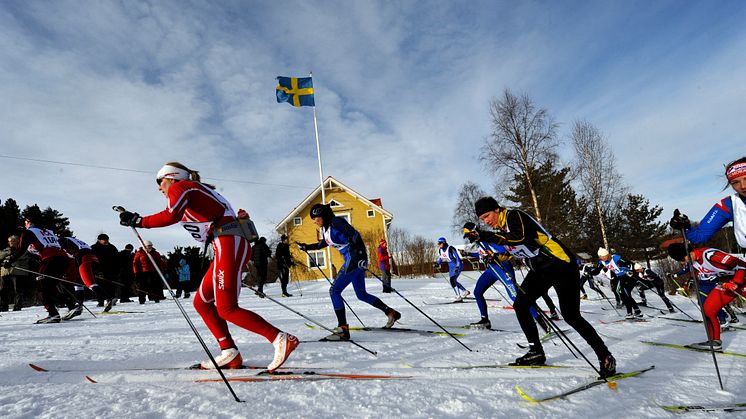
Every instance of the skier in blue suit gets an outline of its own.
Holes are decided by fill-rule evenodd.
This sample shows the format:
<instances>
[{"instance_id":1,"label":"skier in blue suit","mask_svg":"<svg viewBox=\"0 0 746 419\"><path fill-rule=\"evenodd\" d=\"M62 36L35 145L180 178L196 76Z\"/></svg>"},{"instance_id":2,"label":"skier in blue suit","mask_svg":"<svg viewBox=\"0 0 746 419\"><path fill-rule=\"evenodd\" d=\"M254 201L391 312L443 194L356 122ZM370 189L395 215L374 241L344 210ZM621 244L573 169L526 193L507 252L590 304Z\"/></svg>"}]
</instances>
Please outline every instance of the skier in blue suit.
<instances>
[{"instance_id":1,"label":"skier in blue suit","mask_svg":"<svg viewBox=\"0 0 746 419\"><path fill-rule=\"evenodd\" d=\"M311 208L310 217L320 227L322 237L320 241L312 244L298 243L299 248L304 251L321 249L330 246L336 248L344 259L344 263L337 275L330 289L331 300L338 322L338 327L333 330L334 333L325 339L330 340L350 340L349 328L346 317L344 301L341 295L343 291L349 284L353 285L357 298L383 311L389 319L383 328L391 328L395 322L401 318L401 313L389 307L378 298L368 293L365 288L365 274L367 269L368 259L366 247L358 231L353 228L344 218L335 216L329 205L316 204Z\"/></svg>"},{"instance_id":2,"label":"skier in blue suit","mask_svg":"<svg viewBox=\"0 0 746 419\"><path fill-rule=\"evenodd\" d=\"M472 243L476 242L478 251L470 255L480 257L487 267L478 279L474 289L474 294L481 317L479 321L469 324L473 328L491 328L491 323L489 319L486 301L484 295L487 289L498 281L502 283L512 304L518 294L518 290L515 279L515 274L513 266L510 262L511 255L502 245L474 240L469 234L477 228L474 222L468 222L463 226L464 236ZM531 314L540 326L548 333L548 326L532 307Z\"/></svg>"},{"instance_id":3,"label":"skier in blue suit","mask_svg":"<svg viewBox=\"0 0 746 419\"><path fill-rule=\"evenodd\" d=\"M456 301L461 301L471 293L458 281L458 277L463 270L463 262L458 252L453 246L449 245L444 237L440 237L438 240L438 258L435 264L436 269L439 269L441 263L446 262L449 268L449 278L450 284L456 295Z\"/></svg>"}]
</instances>

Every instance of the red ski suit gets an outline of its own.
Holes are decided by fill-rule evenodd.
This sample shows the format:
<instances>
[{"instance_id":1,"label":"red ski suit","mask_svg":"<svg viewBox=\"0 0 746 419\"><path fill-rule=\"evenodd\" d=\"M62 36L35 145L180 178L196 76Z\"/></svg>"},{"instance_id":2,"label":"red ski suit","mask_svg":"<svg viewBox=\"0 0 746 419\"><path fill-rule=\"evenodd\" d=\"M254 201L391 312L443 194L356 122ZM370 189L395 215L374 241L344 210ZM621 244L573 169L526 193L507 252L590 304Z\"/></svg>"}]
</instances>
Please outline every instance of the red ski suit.
<instances>
[{"instance_id":1,"label":"red ski suit","mask_svg":"<svg viewBox=\"0 0 746 419\"><path fill-rule=\"evenodd\" d=\"M203 279L193 301L195 308L219 343L222 350L236 346L228 330L227 321L265 337L269 342L273 342L279 330L255 313L238 306L238 298L241 288L241 273L251 254L251 246L244 237L237 235L222 235L211 240L215 257ZM215 227L235 220L236 216L230 205L219 193L200 183L186 180L182 180L170 185L167 196L167 208L161 212L142 218L142 227L149 228L168 226L179 222L198 241L205 242Z\"/></svg>"},{"instance_id":2,"label":"red ski suit","mask_svg":"<svg viewBox=\"0 0 746 419\"><path fill-rule=\"evenodd\" d=\"M746 296L746 290L744 290L744 281L746 273L746 261L716 249L710 248L698 248L693 251L694 257L693 266L700 280L717 280L723 283L734 283L737 287L735 292L723 288L723 284L717 286L709 293L704 302L703 307L704 313L707 319L707 326L711 339L720 340L720 325L717 316L718 311L737 297L737 293Z\"/></svg>"}]
</instances>

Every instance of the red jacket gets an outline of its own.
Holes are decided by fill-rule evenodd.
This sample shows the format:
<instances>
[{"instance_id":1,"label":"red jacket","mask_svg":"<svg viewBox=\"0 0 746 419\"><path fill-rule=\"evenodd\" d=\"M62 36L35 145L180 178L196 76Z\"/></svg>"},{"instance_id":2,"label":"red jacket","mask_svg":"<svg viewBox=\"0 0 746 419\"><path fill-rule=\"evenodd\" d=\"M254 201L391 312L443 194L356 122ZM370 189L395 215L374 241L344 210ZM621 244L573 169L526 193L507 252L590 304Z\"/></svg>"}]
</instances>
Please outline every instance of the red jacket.
<instances>
[{"instance_id":1,"label":"red jacket","mask_svg":"<svg viewBox=\"0 0 746 419\"><path fill-rule=\"evenodd\" d=\"M136 252L134 256L133 263L133 270L136 275L142 273L152 272L156 270L154 267L143 248L139 248ZM158 264L159 268L162 270L166 269L167 265L159 253L154 249L149 253Z\"/></svg>"},{"instance_id":2,"label":"red jacket","mask_svg":"<svg viewBox=\"0 0 746 419\"><path fill-rule=\"evenodd\" d=\"M379 269L385 271L389 271L391 268L390 260L391 258L388 252L387 248L383 248L382 246L378 246L378 253Z\"/></svg>"}]
</instances>

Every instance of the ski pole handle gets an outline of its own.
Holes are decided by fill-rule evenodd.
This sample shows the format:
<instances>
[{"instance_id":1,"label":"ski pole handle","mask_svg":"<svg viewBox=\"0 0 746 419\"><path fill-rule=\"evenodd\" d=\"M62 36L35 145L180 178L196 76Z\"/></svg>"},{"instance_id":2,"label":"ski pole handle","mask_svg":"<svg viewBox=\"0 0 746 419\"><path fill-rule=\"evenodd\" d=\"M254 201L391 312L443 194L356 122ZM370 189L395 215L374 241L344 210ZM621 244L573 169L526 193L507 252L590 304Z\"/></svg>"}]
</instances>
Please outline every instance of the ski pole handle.
<instances>
[{"instance_id":1,"label":"ski pole handle","mask_svg":"<svg viewBox=\"0 0 746 419\"><path fill-rule=\"evenodd\" d=\"M120 213L122 213L126 211L124 207L120 206L113 206L112 209L117 212Z\"/></svg>"}]
</instances>

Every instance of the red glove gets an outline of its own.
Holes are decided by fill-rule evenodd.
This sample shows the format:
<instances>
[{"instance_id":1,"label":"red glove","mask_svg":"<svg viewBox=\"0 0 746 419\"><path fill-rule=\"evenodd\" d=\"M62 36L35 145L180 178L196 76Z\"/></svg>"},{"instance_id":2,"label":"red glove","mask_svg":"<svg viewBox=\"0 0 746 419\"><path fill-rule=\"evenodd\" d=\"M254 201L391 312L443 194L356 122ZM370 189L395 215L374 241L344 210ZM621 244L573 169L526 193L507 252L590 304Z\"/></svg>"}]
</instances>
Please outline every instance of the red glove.
<instances>
[{"instance_id":1,"label":"red glove","mask_svg":"<svg viewBox=\"0 0 746 419\"><path fill-rule=\"evenodd\" d=\"M721 285L722 288L728 291L734 292L735 294L740 287L740 285L733 282L726 282Z\"/></svg>"}]
</instances>

